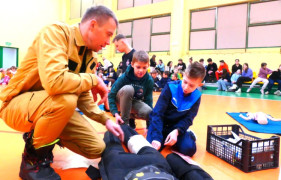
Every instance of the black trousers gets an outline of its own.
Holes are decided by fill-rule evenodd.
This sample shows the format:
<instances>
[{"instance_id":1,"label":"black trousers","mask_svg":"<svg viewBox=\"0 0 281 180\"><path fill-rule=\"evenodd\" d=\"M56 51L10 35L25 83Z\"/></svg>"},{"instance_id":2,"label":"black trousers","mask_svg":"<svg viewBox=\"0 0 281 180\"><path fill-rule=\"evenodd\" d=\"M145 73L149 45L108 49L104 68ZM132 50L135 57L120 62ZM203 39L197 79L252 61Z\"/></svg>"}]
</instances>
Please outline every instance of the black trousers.
<instances>
[{"instance_id":1,"label":"black trousers","mask_svg":"<svg viewBox=\"0 0 281 180\"><path fill-rule=\"evenodd\" d=\"M240 76L237 80L236 85L237 83L238 88L241 88L242 86L243 82L249 81L253 80L252 79L248 77Z\"/></svg>"},{"instance_id":2,"label":"black trousers","mask_svg":"<svg viewBox=\"0 0 281 180\"><path fill-rule=\"evenodd\" d=\"M167 173L172 174L171 168L166 160L158 151L151 147L144 147L137 153L139 154L126 153L123 148L119 139L112 134L113 133L106 132L104 138L106 144L106 148L102 156L101 160L99 164L100 173L103 180L122 180L130 171L139 169L145 166L149 165L153 165L157 167L162 171Z\"/></svg>"},{"instance_id":3,"label":"black trousers","mask_svg":"<svg viewBox=\"0 0 281 180\"><path fill-rule=\"evenodd\" d=\"M112 134L113 133L106 132L104 138L105 144L106 142L106 147L99 164L100 174L103 180L122 180L130 171L137 170L145 166L154 165L162 171L173 175L181 180L212 180L212 177L202 169L197 166L189 164L176 154L172 153L167 156L167 161L158 151L151 147L144 147L137 153L139 154L126 153L123 148L119 139ZM125 137L125 143L126 145L129 139L132 134L128 136L133 130L128 126L126 125L122 127Z\"/></svg>"},{"instance_id":4,"label":"black trousers","mask_svg":"<svg viewBox=\"0 0 281 180\"><path fill-rule=\"evenodd\" d=\"M190 164L183 160L181 157L174 153L170 153L166 158L168 162L172 168L173 172L174 172L175 176L181 180L213 180L213 178L206 172L201 168L198 166Z\"/></svg>"}]
</instances>

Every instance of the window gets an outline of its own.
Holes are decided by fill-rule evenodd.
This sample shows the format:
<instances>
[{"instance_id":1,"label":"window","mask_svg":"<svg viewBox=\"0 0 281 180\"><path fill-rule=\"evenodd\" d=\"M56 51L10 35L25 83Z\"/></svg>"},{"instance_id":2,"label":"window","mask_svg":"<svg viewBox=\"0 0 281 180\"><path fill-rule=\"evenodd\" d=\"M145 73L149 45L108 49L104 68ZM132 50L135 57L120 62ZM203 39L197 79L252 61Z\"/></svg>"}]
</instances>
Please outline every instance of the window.
<instances>
[{"instance_id":1,"label":"window","mask_svg":"<svg viewBox=\"0 0 281 180\"><path fill-rule=\"evenodd\" d=\"M277 1L273 1L254 3L250 4L250 20L248 36L248 47L280 47L281 45L281 1L279 0Z\"/></svg>"},{"instance_id":2,"label":"window","mask_svg":"<svg viewBox=\"0 0 281 180\"><path fill-rule=\"evenodd\" d=\"M215 47L215 30L211 30L207 31L201 31L191 32L190 39L190 49L214 49Z\"/></svg>"},{"instance_id":3,"label":"window","mask_svg":"<svg viewBox=\"0 0 281 180\"><path fill-rule=\"evenodd\" d=\"M170 49L170 41L171 17L169 16L163 16L159 17L156 17L140 19L135 20L127 22L121 22L119 25L117 33L119 34L120 33L126 36L127 40L130 42L134 49L149 51L169 51Z\"/></svg>"},{"instance_id":4,"label":"window","mask_svg":"<svg viewBox=\"0 0 281 180\"><path fill-rule=\"evenodd\" d=\"M170 27L171 21L171 16L164 16L166 17L162 17L152 18L152 24L151 43L151 51L169 51L170 47L170 33L171 25Z\"/></svg>"},{"instance_id":5,"label":"window","mask_svg":"<svg viewBox=\"0 0 281 180\"><path fill-rule=\"evenodd\" d=\"M126 38L130 45L133 46L132 41L132 21L128 22L119 23L119 24L117 32L117 34L123 34Z\"/></svg>"},{"instance_id":6,"label":"window","mask_svg":"<svg viewBox=\"0 0 281 180\"><path fill-rule=\"evenodd\" d=\"M0 46L0 66L1 68L5 68L6 69L11 67L12 66L16 66L17 68L18 64L18 48L10 47L6 47Z\"/></svg>"},{"instance_id":7,"label":"window","mask_svg":"<svg viewBox=\"0 0 281 180\"><path fill-rule=\"evenodd\" d=\"M118 8L117 8L118 10L134 7L141 6L149 4L156 3L164 1L168 1L166 0L118 0L118 6L117 4Z\"/></svg>"},{"instance_id":8,"label":"window","mask_svg":"<svg viewBox=\"0 0 281 180\"><path fill-rule=\"evenodd\" d=\"M133 44L135 49L140 50L149 51L150 37L150 32L151 26L150 28L151 23L150 22L150 18L145 18L147 19L134 20L133 23Z\"/></svg>"},{"instance_id":9,"label":"window","mask_svg":"<svg viewBox=\"0 0 281 180\"><path fill-rule=\"evenodd\" d=\"M134 1L135 0L118 0L118 10L124 9L128 8L133 7Z\"/></svg>"},{"instance_id":10,"label":"window","mask_svg":"<svg viewBox=\"0 0 281 180\"><path fill-rule=\"evenodd\" d=\"M190 49L215 49L215 38L216 30L215 32L216 24L216 9L207 9L209 10L200 11L196 11L191 13L191 20L190 41Z\"/></svg>"},{"instance_id":11,"label":"window","mask_svg":"<svg viewBox=\"0 0 281 180\"><path fill-rule=\"evenodd\" d=\"M94 0L70 0L70 19L74 19L81 18L88 8L92 6L94 4Z\"/></svg>"},{"instance_id":12,"label":"window","mask_svg":"<svg viewBox=\"0 0 281 180\"><path fill-rule=\"evenodd\" d=\"M248 47L270 47L281 46L281 24L274 24L276 25L271 25L257 26L249 27L249 34Z\"/></svg>"},{"instance_id":13,"label":"window","mask_svg":"<svg viewBox=\"0 0 281 180\"><path fill-rule=\"evenodd\" d=\"M238 48L261 47L281 47L281 0L273 0L264 2L246 3L234 5L212 8L210 9L191 11L190 32L190 50L201 49L229 49Z\"/></svg>"},{"instance_id":14,"label":"window","mask_svg":"<svg viewBox=\"0 0 281 180\"><path fill-rule=\"evenodd\" d=\"M218 16L217 25L217 49L236 48L245 48L246 46L246 41L247 19L247 4L239 4L241 5L237 5L222 7L218 8L218 13L217 18Z\"/></svg>"}]
</instances>

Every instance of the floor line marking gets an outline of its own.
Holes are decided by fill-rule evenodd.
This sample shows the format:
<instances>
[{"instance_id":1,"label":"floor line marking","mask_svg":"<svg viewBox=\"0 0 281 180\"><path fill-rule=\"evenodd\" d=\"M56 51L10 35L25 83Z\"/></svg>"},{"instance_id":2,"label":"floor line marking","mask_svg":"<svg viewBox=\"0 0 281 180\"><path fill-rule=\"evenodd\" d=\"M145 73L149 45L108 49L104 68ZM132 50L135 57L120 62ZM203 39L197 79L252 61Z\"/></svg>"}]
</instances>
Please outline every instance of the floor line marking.
<instances>
[{"instance_id":1,"label":"floor line marking","mask_svg":"<svg viewBox=\"0 0 281 180\"><path fill-rule=\"evenodd\" d=\"M262 100L275 101L281 101L279 100L265 99L256 98L248 97L236 97L224 95L211 94L207 94L201 93L204 95L217 96L229 97L234 98L239 98L252 99Z\"/></svg>"}]
</instances>

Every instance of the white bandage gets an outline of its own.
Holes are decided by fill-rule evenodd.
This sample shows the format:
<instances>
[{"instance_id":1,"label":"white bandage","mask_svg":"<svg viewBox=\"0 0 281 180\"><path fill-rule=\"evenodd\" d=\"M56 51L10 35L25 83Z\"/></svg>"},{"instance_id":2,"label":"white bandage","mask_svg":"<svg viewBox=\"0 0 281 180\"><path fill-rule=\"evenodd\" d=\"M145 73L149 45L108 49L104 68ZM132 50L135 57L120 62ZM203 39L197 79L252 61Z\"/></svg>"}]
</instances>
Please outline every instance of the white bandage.
<instances>
[{"instance_id":1,"label":"white bandage","mask_svg":"<svg viewBox=\"0 0 281 180\"><path fill-rule=\"evenodd\" d=\"M151 147L153 146L141 135L135 135L131 137L128 142L128 148L131 153L137 154L141 148L142 148L146 146Z\"/></svg>"}]
</instances>

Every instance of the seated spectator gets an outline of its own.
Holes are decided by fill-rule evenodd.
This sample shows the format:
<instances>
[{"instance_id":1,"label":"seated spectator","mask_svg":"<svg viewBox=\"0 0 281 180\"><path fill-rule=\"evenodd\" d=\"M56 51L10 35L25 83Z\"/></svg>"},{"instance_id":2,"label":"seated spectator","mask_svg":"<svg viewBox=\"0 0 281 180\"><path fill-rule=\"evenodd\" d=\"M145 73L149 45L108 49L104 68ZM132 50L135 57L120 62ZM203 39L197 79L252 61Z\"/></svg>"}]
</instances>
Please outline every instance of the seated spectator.
<instances>
[{"instance_id":1,"label":"seated spectator","mask_svg":"<svg viewBox=\"0 0 281 180\"><path fill-rule=\"evenodd\" d=\"M156 75L160 82L161 78L162 80L162 75L160 71L158 70L156 70L156 74L158 75Z\"/></svg>"},{"instance_id":2,"label":"seated spectator","mask_svg":"<svg viewBox=\"0 0 281 180\"><path fill-rule=\"evenodd\" d=\"M109 82L108 80L107 82L107 78L106 75L104 75L102 70L100 70L97 74L104 82L107 86Z\"/></svg>"},{"instance_id":3,"label":"seated spectator","mask_svg":"<svg viewBox=\"0 0 281 180\"><path fill-rule=\"evenodd\" d=\"M275 95L281 95L281 91L280 93L281 89L281 65L279 65L279 69L278 67L277 71L273 71L271 75L270 74L268 81L269 79L269 83L267 88L268 88L266 92L265 93L265 94L269 94L274 84L274 82L277 82L278 83L278 87L277 91L274 92Z\"/></svg>"},{"instance_id":4,"label":"seated spectator","mask_svg":"<svg viewBox=\"0 0 281 180\"><path fill-rule=\"evenodd\" d=\"M109 72L107 76L107 81L109 81L110 82L109 87L114 84L114 83L117 79L117 74L113 68L111 68L110 67Z\"/></svg>"},{"instance_id":5,"label":"seated spectator","mask_svg":"<svg viewBox=\"0 0 281 180\"><path fill-rule=\"evenodd\" d=\"M163 76L160 81L157 82L157 85L159 89L160 90L165 87L166 84L171 81L171 80L168 75L169 75L169 72L167 71L166 70L163 74Z\"/></svg>"},{"instance_id":6,"label":"seated spectator","mask_svg":"<svg viewBox=\"0 0 281 180\"><path fill-rule=\"evenodd\" d=\"M189 59L188 65L191 65L193 62L193 58L191 56Z\"/></svg>"},{"instance_id":7,"label":"seated spectator","mask_svg":"<svg viewBox=\"0 0 281 180\"><path fill-rule=\"evenodd\" d=\"M8 75L10 79L14 76L11 72L11 69L9 67L6 71L6 75Z\"/></svg>"},{"instance_id":8,"label":"seated spectator","mask_svg":"<svg viewBox=\"0 0 281 180\"><path fill-rule=\"evenodd\" d=\"M175 74L177 74L178 79L180 80L182 76L182 75L183 74L179 73L178 68L176 65L174 68L174 72L170 77L172 80L172 75Z\"/></svg>"},{"instance_id":9,"label":"seated spectator","mask_svg":"<svg viewBox=\"0 0 281 180\"><path fill-rule=\"evenodd\" d=\"M264 95L264 91L267 86L267 85L269 82L267 78L267 75L271 74L272 72L273 71L267 68L267 63L262 63L261 66L258 76L252 83L247 91L248 92L250 92L253 87L259 82L263 82L263 85L260 91L262 95L263 93Z\"/></svg>"},{"instance_id":10,"label":"seated spectator","mask_svg":"<svg viewBox=\"0 0 281 180\"><path fill-rule=\"evenodd\" d=\"M155 70L156 64L156 55L153 55L150 60L150 71L153 72L151 71Z\"/></svg>"},{"instance_id":11,"label":"seated spectator","mask_svg":"<svg viewBox=\"0 0 281 180\"><path fill-rule=\"evenodd\" d=\"M17 72L17 68L15 66L11 66L10 69L11 74L14 76L16 73Z\"/></svg>"},{"instance_id":12,"label":"seated spectator","mask_svg":"<svg viewBox=\"0 0 281 180\"><path fill-rule=\"evenodd\" d=\"M154 80L154 84L153 91L158 91L158 88L157 83L159 80L159 78L157 76L157 72L158 71L154 70L150 73L151 75L151 76L153 79Z\"/></svg>"},{"instance_id":13,"label":"seated spectator","mask_svg":"<svg viewBox=\"0 0 281 180\"><path fill-rule=\"evenodd\" d=\"M230 86L231 84L230 75L228 71L224 68L222 70L222 74L220 78L217 82L218 86L218 89L216 90L220 91L224 90L222 91L227 91L227 89L228 91L227 86Z\"/></svg>"},{"instance_id":14,"label":"seated spectator","mask_svg":"<svg viewBox=\"0 0 281 180\"><path fill-rule=\"evenodd\" d=\"M102 58L104 62L103 70L107 73L108 73L110 68L113 68L113 63L112 63L107 59L104 57Z\"/></svg>"},{"instance_id":15,"label":"seated spectator","mask_svg":"<svg viewBox=\"0 0 281 180\"><path fill-rule=\"evenodd\" d=\"M235 63L232 67L232 76L236 71L237 73L237 71L239 68L242 73L242 66L239 62L239 59L237 59L236 58Z\"/></svg>"},{"instance_id":16,"label":"seated spectator","mask_svg":"<svg viewBox=\"0 0 281 180\"><path fill-rule=\"evenodd\" d=\"M171 76L171 80L174 81L175 81L179 80L178 75L177 73L173 73Z\"/></svg>"},{"instance_id":17,"label":"seated spectator","mask_svg":"<svg viewBox=\"0 0 281 180\"><path fill-rule=\"evenodd\" d=\"M241 88L243 83L249 81L251 81L253 77L253 73L251 69L249 68L248 63L244 63L243 66L243 71L241 76L237 79L236 84L235 84L229 89L234 90L235 90L235 92L239 93L241 92Z\"/></svg>"},{"instance_id":18,"label":"seated spectator","mask_svg":"<svg viewBox=\"0 0 281 180\"><path fill-rule=\"evenodd\" d=\"M97 66L96 67L96 72L100 72L100 70L103 70L103 66L101 62L98 62Z\"/></svg>"},{"instance_id":19,"label":"seated spectator","mask_svg":"<svg viewBox=\"0 0 281 180\"><path fill-rule=\"evenodd\" d=\"M234 73L231 77L231 85L237 84L236 83L238 79L241 75L241 70L239 69L237 69L236 73Z\"/></svg>"},{"instance_id":20,"label":"seated spectator","mask_svg":"<svg viewBox=\"0 0 281 180\"><path fill-rule=\"evenodd\" d=\"M117 77L120 77L122 75L123 71L122 68L123 70L123 66L122 61L121 61L118 66L117 69Z\"/></svg>"},{"instance_id":21,"label":"seated spectator","mask_svg":"<svg viewBox=\"0 0 281 180\"><path fill-rule=\"evenodd\" d=\"M165 69L165 71L168 71L169 72L169 76L171 76L172 75L174 71L173 62L171 61L170 60L167 64L167 65Z\"/></svg>"},{"instance_id":22,"label":"seated spectator","mask_svg":"<svg viewBox=\"0 0 281 180\"><path fill-rule=\"evenodd\" d=\"M220 65L218 69L215 73L217 81L218 79L219 81L220 74L221 76L223 72L222 69L226 69L229 74L230 74L230 72L228 66L224 61L225 60L220 60Z\"/></svg>"},{"instance_id":23,"label":"seated spectator","mask_svg":"<svg viewBox=\"0 0 281 180\"><path fill-rule=\"evenodd\" d=\"M217 72L217 64L215 62L214 63L210 57L207 61L208 63L206 73L206 82L215 82L216 80L215 75L216 70Z\"/></svg>"},{"instance_id":24,"label":"seated spectator","mask_svg":"<svg viewBox=\"0 0 281 180\"><path fill-rule=\"evenodd\" d=\"M205 65L204 60L202 57L199 61L199 63L203 65L205 69L207 69L207 65Z\"/></svg>"},{"instance_id":25,"label":"seated spectator","mask_svg":"<svg viewBox=\"0 0 281 180\"><path fill-rule=\"evenodd\" d=\"M4 69L1 69L1 73L2 75L1 76L0 85L7 85L9 83L10 77L7 73L8 72Z\"/></svg>"},{"instance_id":26,"label":"seated spectator","mask_svg":"<svg viewBox=\"0 0 281 180\"><path fill-rule=\"evenodd\" d=\"M103 71L101 70L97 73L98 77L101 77L99 78L103 79L104 82L108 87L109 81L107 81L106 76L103 75ZM91 90L93 97L93 98L96 103L98 99L97 94L95 91L95 88L92 88ZM104 111L109 112L110 112L109 108L109 104L107 99L104 103ZM98 105L100 105L99 103Z\"/></svg>"},{"instance_id":27,"label":"seated spectator","mask_svg":"<svg viewBox=\"0 0 281 180\"><path fill-rule=\"evenodd\" d=\"M162 60L160 59L158 64L157 64L155 69L159 70L161 73L162 75L165 70L165 66Z\"/></svg>"},{"instance_id":28,"label":"seated spectator","mask_svg":"<svg viewBox=\"0 0 281 180\"><path fill-rule=\"evenodd\" d=\"M202 57L199 61L200 65L201 63L203 67L207 70L207 65L204 64L204 59ZM204 79L202 82L205 83L206 79L206 75ZM203 86L202 85L202 87L203 87Z\"/></svg>"},{"instance_id":29,"label":"seated spectator","mask_svg":"<svg viewBox=\"0 0 281 180\"><path fill-rule=\"evenodd\" d=\"M178 65L177 65L179 73L183 74L183 72L184 72L186 68L186 64L184 63L182 59L179 59L178 61Z\"/></svg>"}]
</instances>

